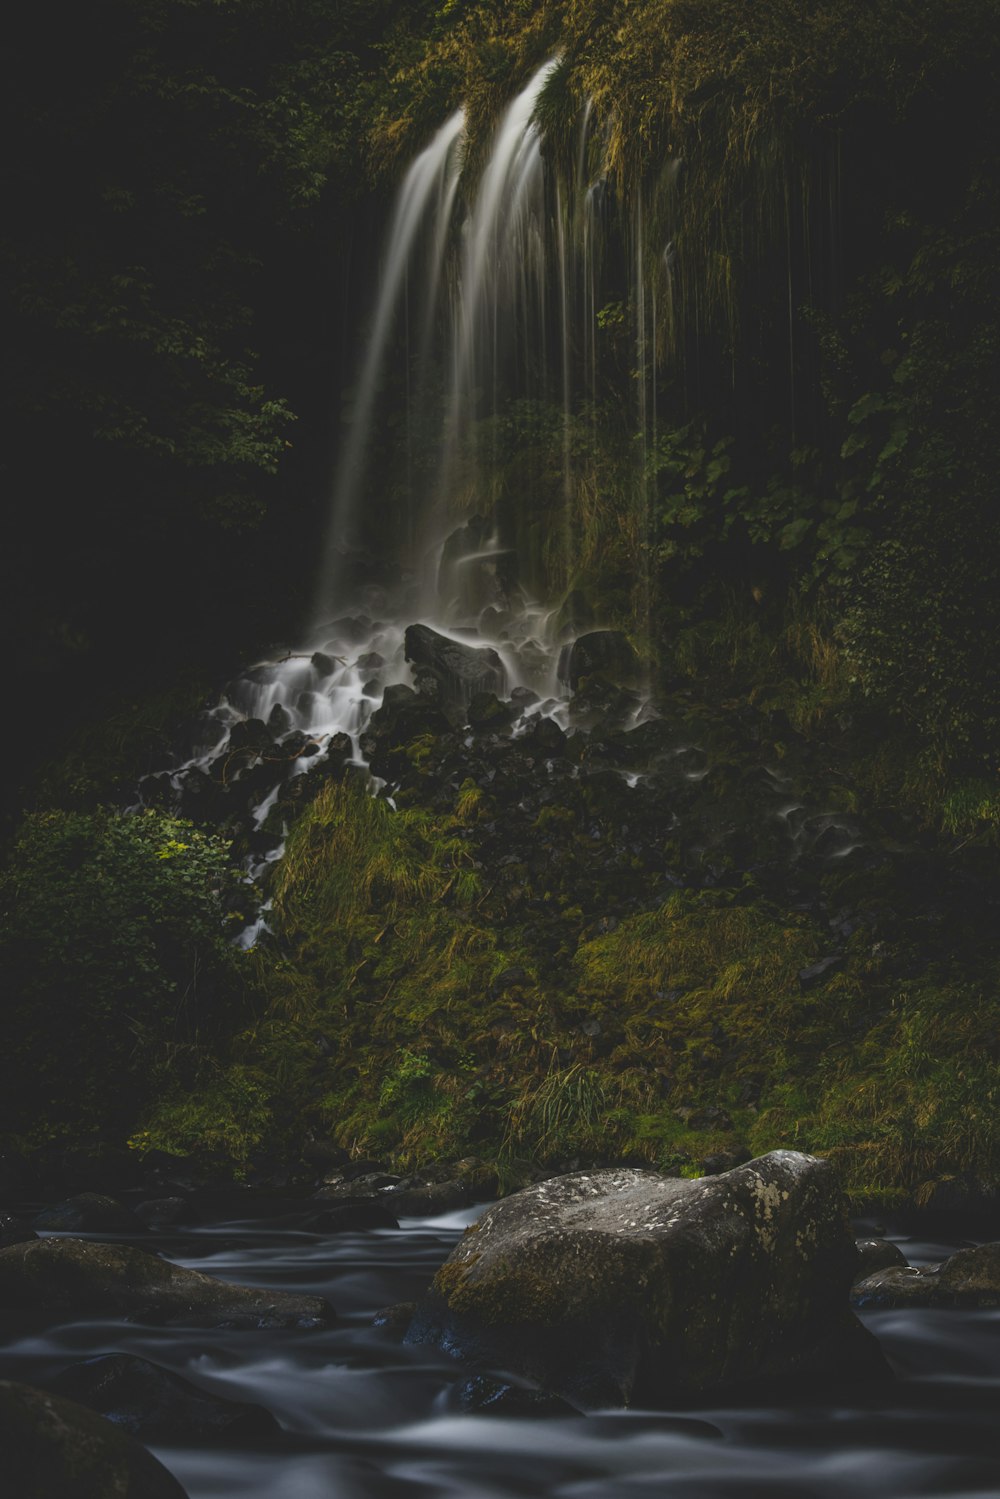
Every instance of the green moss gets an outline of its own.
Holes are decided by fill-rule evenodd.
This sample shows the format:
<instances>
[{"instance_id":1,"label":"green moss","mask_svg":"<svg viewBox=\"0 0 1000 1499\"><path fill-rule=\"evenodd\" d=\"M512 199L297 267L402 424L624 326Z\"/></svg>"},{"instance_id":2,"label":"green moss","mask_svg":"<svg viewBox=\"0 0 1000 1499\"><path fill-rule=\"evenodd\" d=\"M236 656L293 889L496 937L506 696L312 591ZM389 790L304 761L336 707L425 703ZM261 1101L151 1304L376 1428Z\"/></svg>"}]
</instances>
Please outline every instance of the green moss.
<instances>
[{"instance_id":1,"label":"green moss","mask_svg":"<svg viewBox=\"0 0 1000 1499\"><path fill-rule=\"evenodd\" d=\"M148 1116L143 1127L128 1140L130 1147L142 1153L154 1148L172 1154L228 1158L240 1170L246 1166L249 1156L266 1142L274 1146L274 1116L271 1104L275 1084L261 1073L237 1064L219 1071L215 1077L190 1091L169 1093Z\"/></svg>"}]
</instances>

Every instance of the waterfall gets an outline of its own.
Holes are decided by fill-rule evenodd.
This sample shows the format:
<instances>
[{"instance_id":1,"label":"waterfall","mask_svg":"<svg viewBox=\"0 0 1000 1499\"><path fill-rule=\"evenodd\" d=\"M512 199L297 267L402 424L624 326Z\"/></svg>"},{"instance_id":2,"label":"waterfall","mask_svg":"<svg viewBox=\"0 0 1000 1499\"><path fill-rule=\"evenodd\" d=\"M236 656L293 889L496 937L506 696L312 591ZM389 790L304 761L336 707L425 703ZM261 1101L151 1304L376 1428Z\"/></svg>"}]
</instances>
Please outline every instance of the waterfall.
<instances>
[{"instance_id":1,"label":"waterfall","mask_svg":"<svg viewBox=\"0 0 1000 1499\"><path fill-rule=\"evenodd\" d=\"M465 126L464 110L457 110L439 130L427 148L417 156L406 175L399 194L388 237L388 253L359 375L355 400L334 483L331 521L321 578L322 608L343 582L341 559L353 540L352 529L360 497L364 460L371 439L378 384L393 327L394 315L411 266L412 253L431 203L438 202L440 223L448 222L441 206L452 204L457 180L455 148ZM425 294L428 316L433 316L443 256L443 240L437 239L431 257Z\"/></svg>"},{"instance_id":2,"label":"waterfall","mask_svg":"<svg viewBox=\"0 0 1000 1499\"><path fill-rule=\"evenodd\" d=\"M647 517L648 441L655 428L656 315L642 212L637 198L626 215L603 162L589 104L580 109L573 160L560 166L548 154L536 112L557 62L539 67L500 117L487 152L466 150L466 113L457 109L410 164L393 206L337 468L309 639L243 671L202 716L184 764L148 779L142 794L192 813L236 798L245 809L248 870L256 875L281 854L288 787L327 756L363 765L366 729L386 690L415 681L407 655L407 626L428 626L460 649L488 647L499 657L492 679L519 693L516 732L526 732L538 714L568 725L568 686L559 677L560 652L572 635L618 622L601 616L600 569L610 554L634 622L648 616ZM600 494L597 465L603 338L634 383L634 400L615 407L638 442L611 499ZM590 433L590 451L573 449L576 424ZM580 585L587 568L595 607Z\"/></svg>"},{"instance_id":3,"label":"waterfall","mask_svg":"<svg viewBox=\"0 0 1000 1499\"><path fill-rule=\"evenodd\" d=\"M406 172L389 224L383 267L337 472L316 618L329 618L346 600L351 547L361 542L393 558L407 584L410 611L430 624L483 628L485 619L542 614L588 575L590 590L600 596L601 533L631 550L635 618L648 619L649 445L656 432L657 305L653 277L663 247L647 247L642 200L634 193L627 212L607 172L590 100L579 109L569 162L551 160L537 114L558 60L540 66L499 117L488 150L463 150L465 115L460 109L444 124ZM609 500L601 491L598 471L601 349L616 338L618 325L631 328L636 462ZM581 469L574 465L574 431L581 418L589 424L589 454ZM381 494L372 493L369 459L378 433ZM389 429L406 435L395 470Z\"/></svg>"}]
</instances>

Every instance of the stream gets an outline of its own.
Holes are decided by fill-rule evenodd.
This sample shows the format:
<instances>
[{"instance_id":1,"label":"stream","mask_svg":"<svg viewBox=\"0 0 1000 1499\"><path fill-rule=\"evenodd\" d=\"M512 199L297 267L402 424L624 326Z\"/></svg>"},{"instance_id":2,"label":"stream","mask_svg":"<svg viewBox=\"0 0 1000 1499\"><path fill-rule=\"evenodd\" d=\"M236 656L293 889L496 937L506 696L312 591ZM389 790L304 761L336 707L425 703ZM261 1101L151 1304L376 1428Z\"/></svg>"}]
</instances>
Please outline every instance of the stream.
<instances>
[{"instance_id":1,"label":"stream","mask_svg":"<svg viewBox=\"0 0 1000 1499\"><path fill-rule=\"evenodd\" d=\"M455 1401L458 1366L445 1355L425 1347L402 1347L388 1331L371 1327L373 1314L389 1304L418 1297L465 1227L486 1209L480 1206L434 1219L403 1219L400 1228L321 1236L257 1221L234 1221L142 1237L142 1248L156 1248L173 1261L237 1283L323 1294L339 1313L332 1330L211 1331L140 1326L109 1318L72 1322L0 1342L0 1375L32 1383L45 1382L73 1363L100 1353L125 1352L150 1360L219 1395L263 1405L278 1418L283 1435L239 1448L153 1447L193 1499L459 1499L525 1499L530 1496L588 1499L663 1493L675 1499L755 1499L781 1495L825 1499L870 1494L885 1499L995 1498L1000 1491L1000 1311L885 1311L864 1316L899 1373L895 1381L869 1386L835 1386L794 1397L710 1401L675 1412L619 1411L576 1416L520 1418L463 1414ZM912 1264L927 1264L945 1257L955 1246L896 1238Z\"/></svg>"}]
</instances>

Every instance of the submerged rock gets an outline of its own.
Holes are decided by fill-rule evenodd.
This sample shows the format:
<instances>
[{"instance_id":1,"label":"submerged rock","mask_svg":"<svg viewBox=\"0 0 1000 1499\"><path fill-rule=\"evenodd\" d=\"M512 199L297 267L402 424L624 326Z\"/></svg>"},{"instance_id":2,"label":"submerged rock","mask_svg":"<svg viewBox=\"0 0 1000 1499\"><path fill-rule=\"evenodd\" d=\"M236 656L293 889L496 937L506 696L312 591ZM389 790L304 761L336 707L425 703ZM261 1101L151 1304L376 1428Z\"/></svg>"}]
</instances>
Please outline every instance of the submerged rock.
<instances>
[{"instance_id":1,"label":"submerged rock","mask_svg":"<svg viewBox=\"0 0 1000 1499\"><path fill-rule=\"evenodd\" d=\"M18 1383L3 1380L0 1384L0 1449L3 1453L3 1471L12 1499L123 1499L185 1499L185 1492L175 1478L139 1443L99 1415L73 1401Z\"/></svg>"},{"instance_id":2,"label":"submerged rock","mask_svg":"<svg viewBox=\"0 0 1000 1499\"><path fill-rule=\"evenodd\" d=\"M469 1189L456 1179L437 1183L418 1184L408 1187L401 1186L386 1191L383 1202L396 1214L402 1216L428 1216L447 1213L467 1206L470 1201Z\"/></svg>"},{"instance_id":3,"label":"submerged rock","mask_svg":"<svg viewBox=\"0 0 1000 1499\"><path fill-rule=\"evenodd\" d=\"M115 1199L98 1193L82 1193L42 1210L34 1219L34 1227L39 1230L117 1234L145 1233L148 1227L135 1213Z\"/></svg>"},{"instance_id":4,"label":"submerged rock","mask_svg":"<svg viewBox=\"0 0 1000 1499\"><path fill-rule=\"evenodd\" d=\"M124 1354L112 1354L91 1358L74 1365L49 1382L49 1388L59 1396L70 1398L112 1421L116 1427L147 1442L182 1443L229 1440L254 1442L281 1431L275 1418L261 1406L226 1399L207 1392L178 1375L144 1359Z\"/></svg>"},{"instance_id":5,"label":"submerged rock","mask_svg":"<svg viewBox=\"0 0 1000 1499\"><path fill-rule=\"evenodd\" d=\"M576 1414L575 1408L568 1402L548 1391L517 1382L503 1380L486 1373L477 1373L459 1382L451 1393L451 1404L463 1412L480 1415L497 1415L522 1418L527 1417L571 1416Z\"/></svg>"},{"instance_id":6,"label":"submerged rock","mask_svg":"<svg viewBox=\"0 0 1000 1499\"><path fill-rule=\"evenodd\" d=\"M187 1197L171 1196L161 1198L151 1199L139 1204L136 1209L136 1214L148 1228L159 1230L176 1226L182 1226L198 1222L199 1214L196 1207Z\"/></svg>"},{"instance_id":7,"label":"submerged rock","mask_svg":"<svg viewBox=\"0 0 1000 1499\"><path fill-rule=\"evenodd\" d=\"M942 1263L921 1269L895 1264L875 1271L856 1283L851 1294L855 1306L868 1309L902 1307L963 1308L1000 1308L1000 1243L995 1242L959 1250Z\"/></svg>"},{"instance_id":8,"label":"submerged rock","mask_svg":"<svg viewBox=\"0 0 1000 1499\"><path fill-rule=\"evenodd\" d=\"M302 1229L316 1234L330 1234L367 1231L373 1229L395 1229L399 1227L397 1219L389 1209L378 1202L365 1200L345 1203L330 1208L323 1212L307 1215L301 1222Z\"/></svg>"},{"instance_id":9,"label":"submerged rock","mask_svg":"<svg viewBox=\"0 0 1000 1499\"><path fill-rule=\"evenodd\" d=\"M716 1177L689 1182L631 1169L604 1170L543 1181L496 1205L466 1232L414 1316L405 1341L436 1344L479 1368L504 1369L579 1406L653 1404L768 1378L813 1375L879 1376L888 1369L876 1343L849 1311L847 1293L858 1258L831 1165L794 1152L777 1151Z\"/></svg>"},{"instance_id":10,"label":"submerged rock","mask_svg":"<svg viewBox=\"0 0 1000 1499\"><path fill-rule=\"evenodd\" d=\"M135 1247L55 1237L0 1249L0 1309L29 1317L86 1315L97 1312L118 1314L131 1320L162 1325L214 1327L250 1327L327 1326L334 1320L334 1313L322 1298L232 1285L209 1276L172 1264Z\"/></svg>"}]
</instances>

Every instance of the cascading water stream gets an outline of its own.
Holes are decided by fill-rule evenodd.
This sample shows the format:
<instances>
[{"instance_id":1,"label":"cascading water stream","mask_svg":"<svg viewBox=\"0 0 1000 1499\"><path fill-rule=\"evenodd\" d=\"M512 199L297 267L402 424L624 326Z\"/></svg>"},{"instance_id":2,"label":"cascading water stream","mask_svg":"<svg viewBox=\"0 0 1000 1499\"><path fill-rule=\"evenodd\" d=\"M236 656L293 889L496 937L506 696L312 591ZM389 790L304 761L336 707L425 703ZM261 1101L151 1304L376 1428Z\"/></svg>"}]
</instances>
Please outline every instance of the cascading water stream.
<instances>
[{"instance_id":1,"label":"cascading water stream","mask_svg":"<svg viewBox=\"0 0 1000 1499\"><path fill-rule=\"evenodd\" d=\"M203 717L188 759L150 791L196 816L237 776L249 797L249 871L256 876L280 855L287 829L273 780L243 763L252 752L286 784L334 753L363 767L362 737L387 687L414 682L404 643L407 625L426 625L460 645L491 648L501 659L507 691L522 689L517 735L541 713L567 726L569 683L560 680L560 655L579 628L575 608L560 611L560 601L574 595L582 566L600 569L603 549L583 536L582 510L601 506L596 469L581 483L574 467L573 432L578 413L586 415L597 455L601 329L630 326L638 449L615 530L634 550L631 584L638 633L648 630L648 450L657 343L649 268L661 258L646 246L641 203L624 215L602 161L590 103L582 110L574 158L564 179L549 159L536 112L558 61L541 65L502 115L478 177L470 178L463 109L456 110L412 162L398 192L336 475L312 630L298 648L244 671ZM381 473L397 461L396 498L373 494L367 482L377 434ZM359 555L375 556L382 580L359 587L353 561ZM609 623L588 612L585 629Z\"/></svg>"},{"instance_id":2,"label":"cascading water stream","mask_svg":"<svg viewBox=\"0 0 1000 1499\"><path fill-rule=\"evenodd\" d=\"M343 584L339 564L341 552L351 539L351 529L360 492L365 454L372 435L372 421L380 377L396 310L410 264L411 253L431 202L436 198L450 204L454 195L445 185L453 168L454 151L465 125L464 110L457 110L441 128L427 148L413 162L401 188L388 239L388 256L359 378L353 413L335 479L330 531L321 578L323 604ZM431 261L427 307L434 307L442 256L436 252Z\"/></svg>"}]
</instances>

